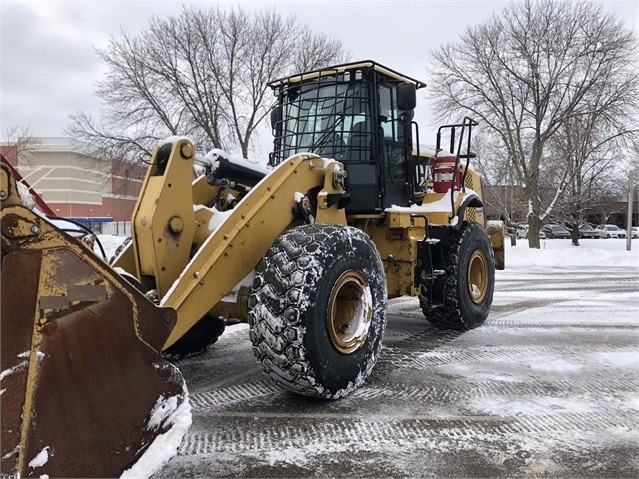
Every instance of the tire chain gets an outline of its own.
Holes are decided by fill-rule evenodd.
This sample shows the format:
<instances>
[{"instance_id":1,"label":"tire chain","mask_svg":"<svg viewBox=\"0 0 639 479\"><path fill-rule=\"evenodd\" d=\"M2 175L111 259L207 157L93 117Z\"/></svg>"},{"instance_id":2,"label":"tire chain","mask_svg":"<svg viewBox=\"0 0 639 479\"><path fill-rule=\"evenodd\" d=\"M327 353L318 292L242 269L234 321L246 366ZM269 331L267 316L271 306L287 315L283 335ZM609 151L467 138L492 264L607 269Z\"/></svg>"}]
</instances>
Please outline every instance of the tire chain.
<instances>
[{"instance_id":1,"label":"tire chain","mask_svg":"<svg viewBox=\"0 0 639 479\"><path fill-rule=\"evenodd\" d=\"M279 284L285 285L289 302L304 308L299 288L305 284L308 275L322 275L313 259L319 244L325 242L331 234L337 234L338 227L325 226L322 230L312 235L298 234L294 231L289 232L282 243L283 248L274 254L269 250L257 268L252 293L249 299L249 321L251 328L249 334L253 347L253 352L263 366L267 375L283 386L295 392L309 396L321 396L325 394L324 387L314 381L309 381L309 367L305 349L298 339L304 335L304 326L296 325L299 314L297 308L287 307L287 302L277 297L270 284L269 275L275 275ZM255 308L260 308L261 316L252 313ZM267 321L263 317L269 317L272 321ZM282 318L277 322L272 318Z\"/></svg>"},{"instance_id":2,"label":"tire chain","mask_svg":"<svg viewBox=\"0 0 639 479\"><path fill-rule=\"evenodd\" d=\"M442 307L432 310L428 310L427 306L428 302L426 298L422 296L420 297L423 313L432 324L440 328L457 330L470 328L464 323L457 296L457 290L461 287L466 287L458 284L457 277L460 260L460 248L464 238L468 235L472 235L472 228L469 227L453 233L450 249L445 256L446 263L445 293L444 304Z\"/></svg>"}]
</instances>

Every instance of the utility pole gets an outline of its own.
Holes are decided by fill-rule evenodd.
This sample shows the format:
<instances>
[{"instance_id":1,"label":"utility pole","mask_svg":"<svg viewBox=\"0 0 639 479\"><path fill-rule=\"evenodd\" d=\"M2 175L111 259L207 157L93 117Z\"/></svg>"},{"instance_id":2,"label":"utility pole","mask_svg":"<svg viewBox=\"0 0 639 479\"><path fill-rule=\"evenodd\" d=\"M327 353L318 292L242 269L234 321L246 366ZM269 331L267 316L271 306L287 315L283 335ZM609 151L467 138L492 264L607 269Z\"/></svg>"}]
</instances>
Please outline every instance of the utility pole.
<instances>
[{"instance_id":1,"label":"utility pole","mask_svg":"<svg viewBox=\"0 0 639 479\"><path fill-rule=\"evenodd\" d=\"M633 173L632 169L629 173L628 188L628 195L627 218L627 223L626 250L631 251L632 229L633 202L634 195L633 186Z\"/></svg>"}]
</instances>

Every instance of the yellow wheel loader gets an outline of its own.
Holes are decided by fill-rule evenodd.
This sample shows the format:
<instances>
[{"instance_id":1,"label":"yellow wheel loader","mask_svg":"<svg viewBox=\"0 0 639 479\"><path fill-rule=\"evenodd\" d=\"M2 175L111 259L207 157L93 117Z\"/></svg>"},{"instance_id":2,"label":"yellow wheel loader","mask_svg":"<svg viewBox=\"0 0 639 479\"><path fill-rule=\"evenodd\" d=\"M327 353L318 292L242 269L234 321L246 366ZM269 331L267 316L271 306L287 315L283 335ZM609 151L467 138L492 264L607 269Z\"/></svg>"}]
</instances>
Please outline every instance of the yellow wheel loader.
<instances>
[{"instance_id":1,"label":"yellow wheel loader","mask_svg":"<svg viewBox=\"0 0 639 479\"><path fill-rule=\"evenodd\" d=\"M1 169L2 222L2 473L24 476L117 476L132 466L157 438L171 427L171 413L187 402L181 374L166 358L195 353L215 342L227 323L248 321L253 352L267 375L286 389L311 397L340 398L363 384L372 372L382 347L388 299L406 295L418 297L426 320L438 327L464 330L482 325L492 304L495 268L504 268L502 228L485 229L480 179L470 166L472 119L440 128L435 149L420 147L418 126L412 120L417 90L425 84L369 60L305 73L271 82L277 101L271 115L275 147L265 167L231 157L217 149L200 156L187 138L169 138L156 148L132 217L132 240L108 263L22 205L11 172ZM205 172L193 181L194 166Z\"/></svg>"}]
</instances>

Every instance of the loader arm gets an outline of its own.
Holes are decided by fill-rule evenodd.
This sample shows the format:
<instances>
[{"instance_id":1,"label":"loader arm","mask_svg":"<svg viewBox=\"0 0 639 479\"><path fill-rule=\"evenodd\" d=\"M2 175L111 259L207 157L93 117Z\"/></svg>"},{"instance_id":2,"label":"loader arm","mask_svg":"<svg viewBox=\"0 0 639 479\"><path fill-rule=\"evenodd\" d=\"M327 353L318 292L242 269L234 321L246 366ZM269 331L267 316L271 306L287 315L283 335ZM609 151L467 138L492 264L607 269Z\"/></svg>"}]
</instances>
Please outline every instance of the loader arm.
<instances>
[{"instance_id":1,"label":"loader arm","mask_svg":"<svg viewBox=\"0 0 639 479\"><path fill-rule=\"evenodd\" d=\"M133 216L132 248L136 259L136 275L144 285L155 288L161 305L177 310L176 324L164 345L164 350L178 340L254 269L274 241L289 228L313 217L315 222L346 225L344 180L345 173L340 163L311 154L296 155L283 162L249 191L233 209L223 212L197 204L208 198L200 181L190 184L195 155L193 145L185 138L172 143L170 151L164 146L156 150ZM219 192L211 185L210 198ZM305 207L308 211L306 215L301 212ZM202 214L203 207L208 214Z\"/></svg>"}]
</instances>

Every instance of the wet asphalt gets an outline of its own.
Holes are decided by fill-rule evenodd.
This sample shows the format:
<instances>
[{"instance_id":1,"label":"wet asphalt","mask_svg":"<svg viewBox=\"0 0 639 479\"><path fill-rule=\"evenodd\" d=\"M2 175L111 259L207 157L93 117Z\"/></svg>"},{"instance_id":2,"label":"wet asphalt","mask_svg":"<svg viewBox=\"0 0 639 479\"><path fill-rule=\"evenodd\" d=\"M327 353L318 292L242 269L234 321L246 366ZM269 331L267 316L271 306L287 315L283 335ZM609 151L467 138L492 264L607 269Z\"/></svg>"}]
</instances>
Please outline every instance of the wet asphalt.
<instances>
[{"instance_id":1,"label":"wet asphalt","mask_svg":"<svg viewBox=\"0 0 639 479\"><path fill-rule=\"evenodd\" d=\"M196 477L516 477L639 478L639 319L639 272L612 266L592 274L575 269L530 269L525 273L498 272L494 306L484 326L464 333L436 330L425 321L415 298L402 298L391 301L383 350L375 370L364 386L345 398L334 401L314 400L283 391L263 374L252 353L247 329L231 327L207 353L177 363L186 379L191 398L193 424L176 456L153 478Z\"/></svg>"}]
</instances>

